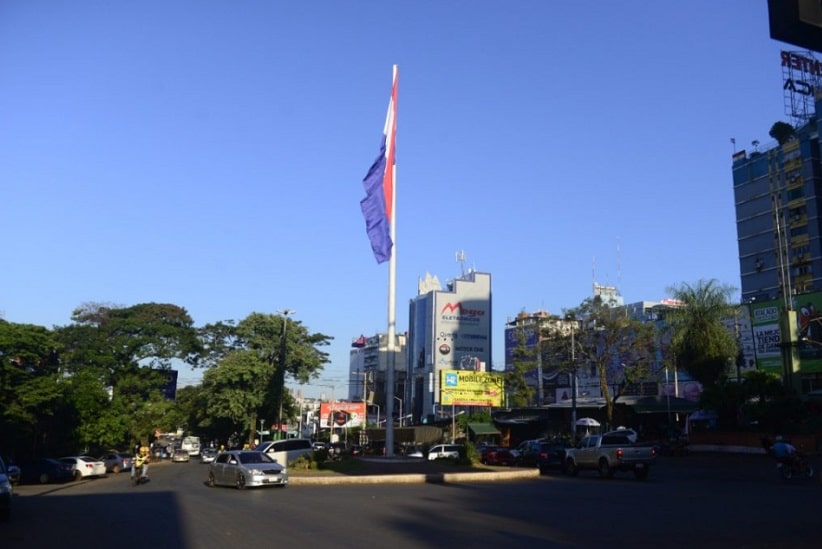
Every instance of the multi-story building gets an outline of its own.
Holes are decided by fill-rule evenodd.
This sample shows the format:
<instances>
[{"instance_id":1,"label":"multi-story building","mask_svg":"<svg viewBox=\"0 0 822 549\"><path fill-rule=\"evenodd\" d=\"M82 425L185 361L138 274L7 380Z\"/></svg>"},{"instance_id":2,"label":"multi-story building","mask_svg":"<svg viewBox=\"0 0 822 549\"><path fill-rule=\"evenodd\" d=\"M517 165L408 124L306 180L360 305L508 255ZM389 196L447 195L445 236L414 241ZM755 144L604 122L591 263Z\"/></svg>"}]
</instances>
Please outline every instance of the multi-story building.
<instances>
[{"instance_id":1,"label":"multi-story building","mask_svg":"<svg viewBox=\"0 0 822 549\"><path fill-rule=\"evenodd\" d=\"M353 340L350 355L348 400L353 402L358 401L365 401L378 410L385 410L386 396L386 373L389 366L388 335L383 332L370 337L362 336ZM396 334L393 353L395 387L392 395L401 399L405 393L406 379L406 362L407 334Z\"/></svg>"},{"instance_id":2,"label":"multi-story building","mask_svg":"<svg viewBox=\"0 0 822 549\"><path fill-rule=\"evenodd\" d=\"M440 372L444 370L467 370L488 371L492 356L491 275L471 270L442 287L436 277L427 276L419 282L417 296L410 301L407 365L408 386L404 398L406 413L411 413L414 422L440 415Z\"/></svg>"},{"instance_id":3,"label":"multi-story building","mask_svg":"<svg viewBox=\"0 0 822 549\"><path fill-rule=\"evenodd\" d=\"M754 151L735 151L732 163L742 302L749 304L756 364L758 368L775 372L802 394L822 387L822 332L819 340L815 334L822 325L822 277L822 165L818 131L821 95L813 97L814 89L818 91L822 67L811 55L782 51L781 55L786 105L794 122L792 135L781 135L778 142L761 148L754 142Z\"/></svg>"}]
</instances>

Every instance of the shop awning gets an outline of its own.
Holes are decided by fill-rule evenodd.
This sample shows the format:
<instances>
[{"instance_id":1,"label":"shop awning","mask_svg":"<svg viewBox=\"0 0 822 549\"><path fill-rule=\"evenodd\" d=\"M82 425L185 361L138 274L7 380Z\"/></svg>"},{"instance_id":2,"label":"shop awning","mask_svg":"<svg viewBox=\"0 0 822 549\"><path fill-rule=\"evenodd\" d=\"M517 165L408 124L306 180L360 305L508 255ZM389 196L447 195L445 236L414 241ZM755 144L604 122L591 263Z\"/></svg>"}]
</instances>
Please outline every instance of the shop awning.
<instances>
[{"instance_id":1,"label":"shop awning","mask_svg":"<svg viewBox=\"0 0 822 549\"><path fill-rule=\"evenodd\" d=\"M492 424L486 423L468 423L467 426L470 431L476 436L483 435L499 435L500 431Z\"/></svg>"},{"instance_id":2,"label":"shop awning","mask_svg":"<svg viewBox=\"0 0 822 549\"><path fill-rule=\"evenodd\" d=\"M689 413L694 411L699 407L696 402L681 398L655 395L656 396L621 396L617 399L616 404L622 404L631 407L635 413L639 414L660 413Z\"/></svg>"}]
</instances>

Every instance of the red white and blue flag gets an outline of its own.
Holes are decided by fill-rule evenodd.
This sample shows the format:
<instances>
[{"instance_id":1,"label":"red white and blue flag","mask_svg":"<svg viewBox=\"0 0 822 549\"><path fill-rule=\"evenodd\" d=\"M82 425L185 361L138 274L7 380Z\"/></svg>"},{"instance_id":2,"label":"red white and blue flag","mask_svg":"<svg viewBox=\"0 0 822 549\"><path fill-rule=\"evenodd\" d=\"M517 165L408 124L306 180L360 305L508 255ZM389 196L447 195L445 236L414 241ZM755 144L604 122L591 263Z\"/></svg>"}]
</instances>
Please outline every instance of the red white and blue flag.
<instances>
[{"instance_id":1,"label":"red white and blue flag","mask_svg":"<svg viewBox=\"0 0 822 549\"><path fill-rule=\"evenodd\" d=\"M393 69L393 78L392 91L387 114L379 156L374 162L363 180L366 196L360 203L362 212L366 222L366 228L373 252L378 263L383 263L391 258L393 245L391 225L393 220L394 206L395 149L398 81L398 69L396 64Z\"/></svg>"}]
</instances>

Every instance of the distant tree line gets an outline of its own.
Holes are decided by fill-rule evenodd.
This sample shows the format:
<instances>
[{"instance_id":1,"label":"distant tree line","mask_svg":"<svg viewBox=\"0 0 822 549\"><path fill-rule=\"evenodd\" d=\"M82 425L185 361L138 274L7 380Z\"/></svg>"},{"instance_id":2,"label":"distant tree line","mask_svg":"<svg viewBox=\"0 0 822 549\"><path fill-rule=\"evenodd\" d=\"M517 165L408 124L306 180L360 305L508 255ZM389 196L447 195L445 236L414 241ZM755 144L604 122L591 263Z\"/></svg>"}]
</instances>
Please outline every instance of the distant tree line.
<instances>
[{"instance_id":1,"label":"distant tree line","mask_svg":"<svg viewBox=\"0 0 822 549\"><path fill-rule=\"evenodd\" d=\"M0 319L0 454L22 457L33 455L60 455L113 448L126 449L138 441L149 442L156 431L167 432L181 429L215 440L226 440L233 435L252 439L258 417L277 418L281 410L284 418L294 417L298 410L283 386L287 375L302 383L318 377L329 358L322 348L330 343L332 337L309 331L305 326L284 316L254 313L237 323L229 320L197 328L184 308L170 304L148 303L125 307L90 302L73 311L70 325L49 329L36 325L11 323ZM178 389L176 401L167 400L163 393L170 369L183 367L204 369L202 385Z\"/></svg>"}]
</instances>

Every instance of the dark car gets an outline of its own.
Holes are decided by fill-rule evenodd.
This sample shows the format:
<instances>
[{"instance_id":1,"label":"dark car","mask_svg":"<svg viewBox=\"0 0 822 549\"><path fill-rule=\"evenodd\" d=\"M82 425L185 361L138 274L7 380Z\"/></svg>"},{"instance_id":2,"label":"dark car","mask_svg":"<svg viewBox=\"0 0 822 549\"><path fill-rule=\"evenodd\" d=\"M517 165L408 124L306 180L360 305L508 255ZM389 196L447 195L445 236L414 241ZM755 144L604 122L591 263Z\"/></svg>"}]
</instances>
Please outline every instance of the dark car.
<instances>
[{"instance_id":1,"label":"dark car","mask_svg":"<svg viewBox=\"0 0 822 549\"><path fill-rule=\"evenodd\" d=\"M483 446L480 451L480 462L487 465L492 465L513 466L515 462L515 457L508 448L497 446Z\"/></svg>"},{"instance_id":2,"label":"dark car","mask_svg":"<svg viewBox=\"0 0 822 549\"><path fill-rule=\"evenodd\" d=\"M71 481L74 477L74 473L72 465L52 458L36 458L20 464L21 474L21 483L35 484L38 483L42 484Z\"/></svg>"},{"instance_id":3,"label":"dark car","mask_svg":"<svg viewBox=\"0 0 822 549\"><path fill-rule=\"evenodd\" d=\"M541 443L536 454L536 466L538 467L540 474L545 474L550 470L563 470L565 463L566 453L566 449L570 447L569 444L549 442L547 443Z\"/></svg>"}]
</instances>

